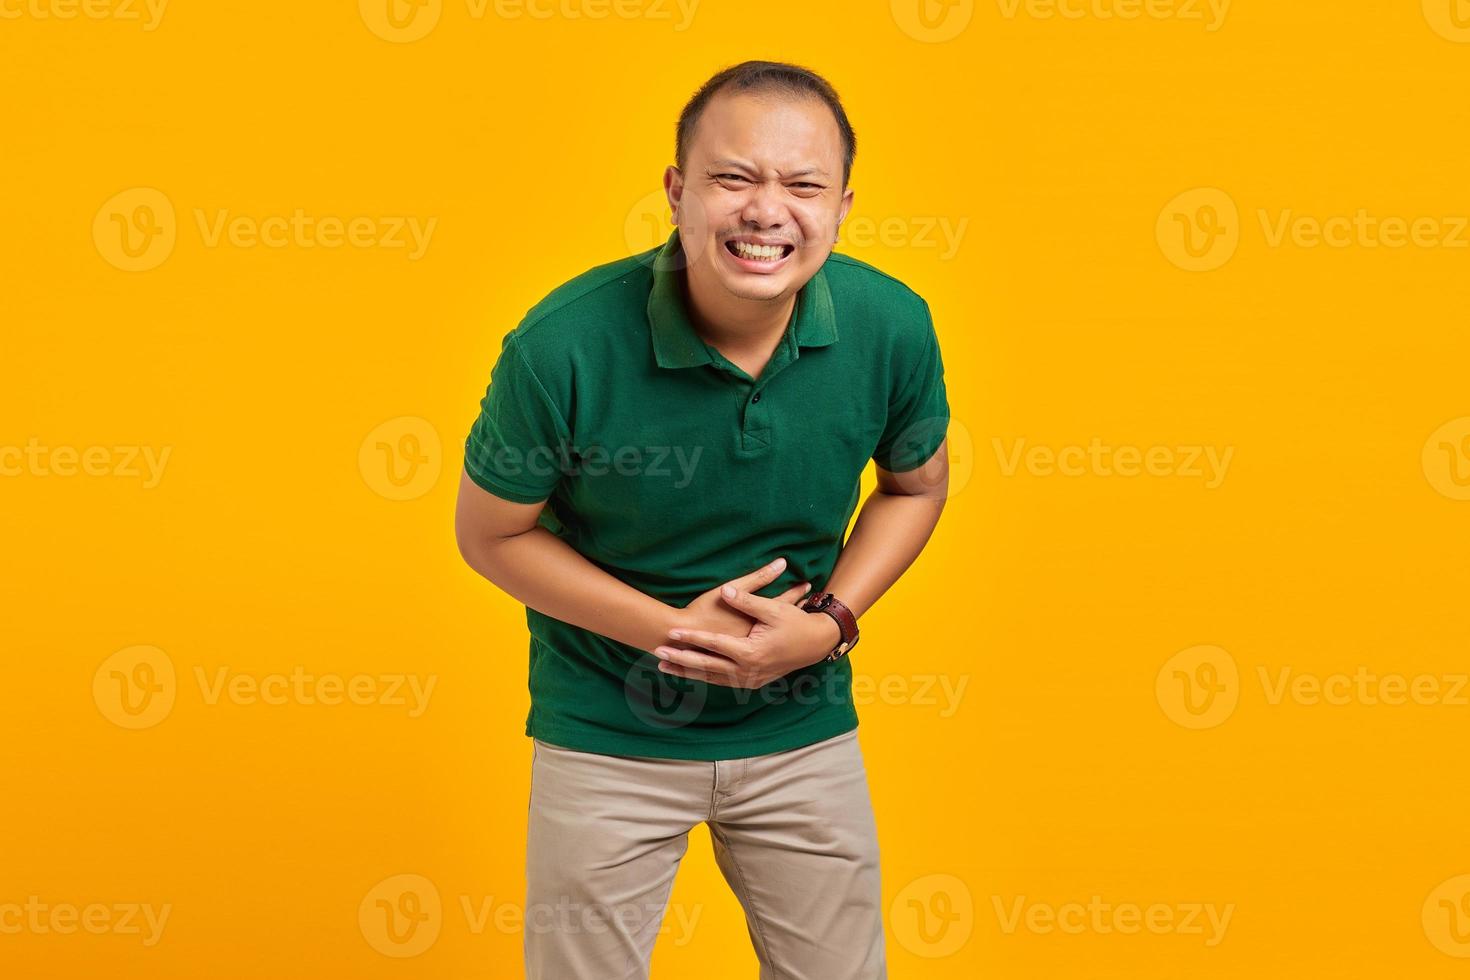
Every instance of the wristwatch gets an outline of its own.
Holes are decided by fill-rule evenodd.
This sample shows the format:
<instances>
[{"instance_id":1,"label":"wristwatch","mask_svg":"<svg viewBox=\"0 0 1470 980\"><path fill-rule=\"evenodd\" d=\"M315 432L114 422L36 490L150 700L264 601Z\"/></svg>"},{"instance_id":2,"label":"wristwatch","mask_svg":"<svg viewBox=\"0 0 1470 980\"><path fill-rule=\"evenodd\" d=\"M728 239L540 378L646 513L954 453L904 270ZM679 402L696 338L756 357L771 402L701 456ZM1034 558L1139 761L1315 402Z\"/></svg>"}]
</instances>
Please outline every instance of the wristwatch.
<instances>
[{"instance_id":1,"label":"wristwatch","mask_svg":"<svg viewBox=\"0 0 1470 980\"><path fill-rule=\"evenodd\" d=\"M831 617L839 626L840 640L838 644L824 659L829 661L837 659L844 655L856 645L859 637L859 631L856 617L849 608L830 592L822 592L810 595L799 603L799 608L809 613L823 613Z\"/></svg>"}]
</instances>

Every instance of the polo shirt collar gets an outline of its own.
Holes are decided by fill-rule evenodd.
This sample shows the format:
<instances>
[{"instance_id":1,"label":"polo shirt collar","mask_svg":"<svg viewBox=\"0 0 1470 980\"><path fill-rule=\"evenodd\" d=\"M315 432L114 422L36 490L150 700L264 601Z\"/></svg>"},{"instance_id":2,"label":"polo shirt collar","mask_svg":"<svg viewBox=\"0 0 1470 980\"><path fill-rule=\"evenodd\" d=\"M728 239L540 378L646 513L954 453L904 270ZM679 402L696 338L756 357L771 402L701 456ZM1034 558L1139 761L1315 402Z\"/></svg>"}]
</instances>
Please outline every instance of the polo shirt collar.
<instances>
[{"instance_id":1,"label":"polo shirt collar","mask_svg":"<svg viewBox=\"0 0 1470 980\"><path fill-rule=\"evenodd\" d=\"M661 367L676 368L712 363L709 347L699 335L690 320L683 296L682 271L684 265L677 227L654 259L654 278L647 309L656 360ZM821 347L837 342L838 336L830 289L823 268L819 269L798 293L793 328L788 327L788 333L794 333L796 347Z\"/></svg>"}]
</instances>

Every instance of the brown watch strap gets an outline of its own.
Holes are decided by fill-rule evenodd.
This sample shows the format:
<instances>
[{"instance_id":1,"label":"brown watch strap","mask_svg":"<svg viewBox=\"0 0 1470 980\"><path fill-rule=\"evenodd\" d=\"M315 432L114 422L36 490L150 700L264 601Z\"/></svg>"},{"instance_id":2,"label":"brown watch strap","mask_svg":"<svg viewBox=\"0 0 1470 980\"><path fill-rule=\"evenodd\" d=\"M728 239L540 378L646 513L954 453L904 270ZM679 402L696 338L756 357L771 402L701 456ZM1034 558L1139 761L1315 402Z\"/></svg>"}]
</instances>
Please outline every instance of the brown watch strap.
<instances>
[{"instance_id":1,"label":"brown watch strap","mask_svg":"<svg viewBox=\"0 0 1470 980\"><path fill-rule=\"evenodd\" d=\"M809 613L823 613L831 617L839 626L840 638L838 645L826 656L826 660L834 660L844 655L856 645L859 635L859 631L856 617L849 608L830 592L822 592L809 596L801 602L800 608Z\"/></svg>"}]
</instances>

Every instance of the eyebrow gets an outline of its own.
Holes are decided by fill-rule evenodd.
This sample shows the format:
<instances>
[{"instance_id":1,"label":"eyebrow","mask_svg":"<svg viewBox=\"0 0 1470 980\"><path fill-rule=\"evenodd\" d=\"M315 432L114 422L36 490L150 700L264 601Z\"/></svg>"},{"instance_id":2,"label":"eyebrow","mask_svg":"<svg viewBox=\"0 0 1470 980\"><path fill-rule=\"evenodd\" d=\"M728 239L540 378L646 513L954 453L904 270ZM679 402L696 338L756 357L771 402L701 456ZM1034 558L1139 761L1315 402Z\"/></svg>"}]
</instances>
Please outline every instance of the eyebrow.
<instances>
[{"instance_id":1,"label":"eyebrow","mask_svg":"<svg viewBox=\"0 0 1470 980\"><path fill-rule=\"evenodd\" d=\"M711 162L711 167L730 167L745 170L749 172L755 172L756 168L743 161L732 159L719 159ZM810 166L792 172L783 174L778 171L779 175L784 178L791 178L811 175L830 176L826 171L819 168Z\"/></svg>"}]
</instances>

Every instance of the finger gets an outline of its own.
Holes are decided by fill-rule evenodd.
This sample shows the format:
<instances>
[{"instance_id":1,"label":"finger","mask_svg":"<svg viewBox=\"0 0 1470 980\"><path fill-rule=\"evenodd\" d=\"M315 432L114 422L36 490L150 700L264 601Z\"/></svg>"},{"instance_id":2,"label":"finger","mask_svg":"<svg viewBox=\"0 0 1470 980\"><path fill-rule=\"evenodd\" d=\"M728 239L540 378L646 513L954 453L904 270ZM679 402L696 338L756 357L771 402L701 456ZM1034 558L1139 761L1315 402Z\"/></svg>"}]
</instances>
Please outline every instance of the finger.
<instances>
[{"instance_id":1,"label":"finger","mask_svg":"<svg viewBox=\"0 0 1470 980\"><path fill-rule=\"evenodd\" d=\"M678 648L664 645L655 648L653 652L662 661L705 672L732 677L738 668L738 664L726 657L714 655L700 650Z\"/></svg>"},{"instance_id":2,"label":"finger","mask_svg":"<svg viewBox=\"0 0 1470 980\"><path fill-rule=\"evenodd\" d=\"M811 583L807 582L802 582L792 587L781 594L773 598L773 601L794 604L806 595L811 590Z\"/></svg>"},{"instance_id":3,"label":"finger","mask_svg":"<svg viewBox=\"0 0 1470 980\"><path fill-rule=\"evenodd\" d=\"M736 637L726 634L685 628L670 630L670 638L687 644L691 644L722 655L731 660L739 661L749 651L749 640L744 637Z\"/></svg>"},{"instance_id":4,"label":"finger","mask_svg":"<svg viewBox=\"0 0 1470 980\"><path fill-rule=\"evenodd\" d=\"M659 664L659 671L667 675L702 681L709 684L731 687L736 686L730 678L675 664L664 662Z\"/></svg>"},{"instance_id":5,"label":"finger","mask_svg":"<svg viewBox=\"0 0 1470 980\"><path fill-rule=\"evenodd\" d=\"M749 616L762 622L772 625L776 624L790 609L790 605L727 586L723 586L720 593L722 599L728 604Z\"/></svg>"},{"instance_id":6,"label":"finger","mask_svg":"<svg viewBox=\"0 0 1470 980\"><path fill-rule=\"evenodd\" d=\"M725 583L746 591L752 591L772 582L784 571L787 562L783 556L751 572Z\"/></svg>"}]
</instances>

